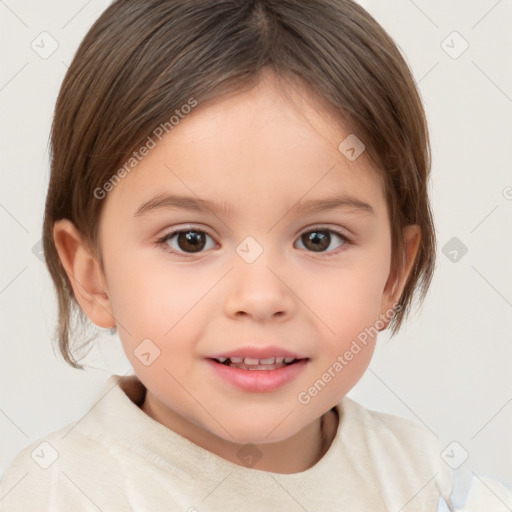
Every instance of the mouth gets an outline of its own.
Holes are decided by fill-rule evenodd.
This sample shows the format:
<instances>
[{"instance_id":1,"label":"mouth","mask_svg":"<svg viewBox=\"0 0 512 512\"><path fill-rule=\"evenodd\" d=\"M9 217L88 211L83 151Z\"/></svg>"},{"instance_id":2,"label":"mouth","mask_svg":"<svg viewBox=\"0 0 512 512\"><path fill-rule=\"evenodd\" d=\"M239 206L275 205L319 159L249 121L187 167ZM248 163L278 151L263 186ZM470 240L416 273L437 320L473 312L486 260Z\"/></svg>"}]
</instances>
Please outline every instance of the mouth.
<instances>
[{"instance_id":1,"label":"mouth","mask_svg":"<svg viewBox=\"0 0 512 512\"><path fill-rule=\"evenodd\" d=\"M245 346L232 351L214 354L206 358L215 378L228 385L244 392L253 393L268 393L277 391L298 378L307 368L310 358L298 354L276 346L259 347L251 346Z\"/></svg>"},{"instance_id":2,"label":"mouth","mask_svg":"<svg viewBox=\"0 0 512 512\"><path fill-rule=\"evenodd\" d=\"M284 357L271 357L263 358L241 357L222 357L210 358L211 361L229 367L252 371L259 370L275 370L296 364L307 359L308 358Z\"/></svg>"}]
</instances>

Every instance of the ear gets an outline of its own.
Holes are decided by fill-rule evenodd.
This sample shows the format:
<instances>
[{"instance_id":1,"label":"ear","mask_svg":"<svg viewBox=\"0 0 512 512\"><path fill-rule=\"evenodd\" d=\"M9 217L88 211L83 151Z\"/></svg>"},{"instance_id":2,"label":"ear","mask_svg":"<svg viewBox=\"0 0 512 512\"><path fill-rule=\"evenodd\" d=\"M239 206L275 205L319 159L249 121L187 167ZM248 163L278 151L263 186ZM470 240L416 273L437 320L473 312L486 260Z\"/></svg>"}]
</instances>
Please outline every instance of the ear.
<instances>
[{"instance_id":1,"label":"ear","mask_svg":"<svg viewBox=\"0 0 512 512\"><path fill-rule=\"evenodd\" d=\"M64 219L55 222L53 229L53 239L61 261L73 289L74 295L79 305L90 320L97 325L105 328L114 327L115 323L109 298L106 280L98 260L88 250L84 244L81 234L70 221Z\"/></svg>"},{"instance_id":2,"label":"ear","mask_svg":"<svg viewBox=\"0 0 512 512\"><path fill-rule=\"evenodd\" d=\"M404 228L403 236L404 238L404 260L402 265L398 268L392 269L389 276L383 293L381 309L381 317L389 317L389 311L396 305L400 298L404 289L416 259L421 239L421 228L417 225L409 225ZM386 320L384 330L388 325L390 320Z\"/></svg>"}]
</instances>

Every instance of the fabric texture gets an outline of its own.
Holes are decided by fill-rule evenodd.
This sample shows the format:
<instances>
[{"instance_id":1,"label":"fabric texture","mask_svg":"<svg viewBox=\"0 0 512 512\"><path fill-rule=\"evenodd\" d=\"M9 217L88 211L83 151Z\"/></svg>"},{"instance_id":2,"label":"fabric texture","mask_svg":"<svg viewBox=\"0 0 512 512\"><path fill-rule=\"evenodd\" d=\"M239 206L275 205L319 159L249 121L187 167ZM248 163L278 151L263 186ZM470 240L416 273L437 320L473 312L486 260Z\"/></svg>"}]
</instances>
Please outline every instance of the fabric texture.
<instances>
[{"instance_id":1,"label":"fabric texture","mask_svg":"<svg viewBox=\"0 0 512 512\"><path fill-rule=\"evenodd\" d=\"M340 419L336 435L327 452L314 466L302 472L290 474L271 473L232 463L202 448L149 417L140 408L145 396L145 388L135 375L124 377L114 375L109 378L96 401L81 419L29 445L14 458L0 482L0 512L31 512L38 511L61 512L123 512L127 511L148 512L230 512L285 512L345 511L356 512L435 512L441 499L448 503L453 484L451 471L440 457L442 448L437 438L428 430L404 419L368 410L346 397L336 407Z\"/></svg>"}]
</instances>

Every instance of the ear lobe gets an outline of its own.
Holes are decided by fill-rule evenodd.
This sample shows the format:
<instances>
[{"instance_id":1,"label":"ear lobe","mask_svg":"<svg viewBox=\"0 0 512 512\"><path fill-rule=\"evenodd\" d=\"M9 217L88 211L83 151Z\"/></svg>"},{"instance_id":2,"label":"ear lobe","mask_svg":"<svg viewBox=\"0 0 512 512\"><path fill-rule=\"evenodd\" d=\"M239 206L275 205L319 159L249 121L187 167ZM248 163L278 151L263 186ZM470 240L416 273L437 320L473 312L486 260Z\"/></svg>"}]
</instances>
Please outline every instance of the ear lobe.
<instances>
[{"instance_id":1,"label":"ear lobe","mask_svg":"<svg viewBox=\"0 0 512 512\"><path fill-rule=\"evenodd\" d=\"M392 269L384 290L382 299L381 316L384 315L387 317L386 313L396 306L401 296L415 262L419 247L421 238L421 231L419 225L409 225L404 228L404 260L400 268ZM388 326L390 320L387 320L384 329Z\"/></svg>"},{"instance_id":2,"label":"ear lobe","mask_svg":"<svg viewBox=\"0 0 512 512\"><path fill-rule=\"evenodd\" d=\"M83 242L81 234L70 221L63 219L55 222L53 229L54 242L61 261L73 289L74 295L78 303L84 312L92 322L101 327L108 328L116 326L111 304L106 287L106 281L97 258L90 254Z\"/></svg>"}]
</instances>

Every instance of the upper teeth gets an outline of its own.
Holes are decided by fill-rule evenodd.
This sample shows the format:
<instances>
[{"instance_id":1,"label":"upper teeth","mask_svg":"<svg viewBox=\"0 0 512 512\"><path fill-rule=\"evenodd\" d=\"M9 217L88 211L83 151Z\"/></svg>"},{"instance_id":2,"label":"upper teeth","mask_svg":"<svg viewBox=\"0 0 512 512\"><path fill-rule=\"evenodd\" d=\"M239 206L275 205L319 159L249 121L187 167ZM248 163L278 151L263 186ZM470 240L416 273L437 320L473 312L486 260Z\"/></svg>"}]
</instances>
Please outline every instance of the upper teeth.
<instances>
[{"instance_id":1,"label":"upper teeth","mask_svg":"<svg viewBox=\"0 0 512 512\"><path fill-rule=\"evenodd\" d=\"M261 359L252 358L248 357L243 358L241 357L233 357L229 358L223 357L218 357L219 362L223 363L229 359L230 359L231 363L238 364L242 363L248 365L268 365L286 363L290 363L296 359L292 357L285 357L287 358L280 357Z\"/></svg>"}]
</instances>

